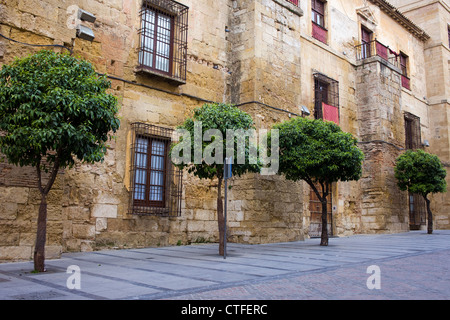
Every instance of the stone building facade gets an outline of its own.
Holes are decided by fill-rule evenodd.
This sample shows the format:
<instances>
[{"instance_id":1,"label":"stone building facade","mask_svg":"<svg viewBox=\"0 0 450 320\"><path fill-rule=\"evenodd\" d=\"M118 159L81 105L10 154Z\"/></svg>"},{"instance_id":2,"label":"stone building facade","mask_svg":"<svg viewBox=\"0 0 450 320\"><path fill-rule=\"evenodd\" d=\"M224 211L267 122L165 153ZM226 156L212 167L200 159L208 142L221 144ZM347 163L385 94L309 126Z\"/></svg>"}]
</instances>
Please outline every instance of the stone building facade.
<instances>
[{"instance_id":1,"label":"stone building facade","mask_svg":"<svg viewBox=\"0 0 450 320\"><path fill-rule=\"evenodd\" d=\"M323 108L337 108L340 128L357 136L365 156L363 178L357 182L340 182L334 185L330 203L330 231L337 236L365 233L405 232L423 225L423 213L418 198L398 190L393 175L395 158L406 148L423 148L439 155L444 163L450 163L447 111L450 86L448 29L450 9L447 1L420 1L398 0L393 5L383 0L322 1L318 0L178 0L77 0L67 1L45 0L0 0L0 65L41 49L38 45L57 45L52 49L64 51L64 46L93 63L97 71L108 75L112 84L111 92L119 98L121 127L109 149L104 163L93 165L79 164L60 173L49 197L47 257L58 257L62 252L181 244L217 241L216 193L217 182L199 180L185 172L168 170L163 201L156 198L140 202L137 159L152 145L165 149L172 138L172 130L191 114L192 110L208 102L233 103L253 117L257 128L268 129L275 123L299 116L326 118ZM317 204L306 183L286 181L283 177L250 174L232 179L228 199L228 241L258 243L299 240L318 235ZM16 168L2 159L0 165L0 260L31 259L33 249L40 194L34 184L34 171L30 168ZM433 197L436 228L450 228L449 196L442 194ZM92 42L76 32L78 24L90 29L95 37ZM78 20L79 8L95 16L95 21ZM162 153L151 153L148 157L164 157ZM430 147L421 146L426 139Z\"/></svg>"}]
</instances>

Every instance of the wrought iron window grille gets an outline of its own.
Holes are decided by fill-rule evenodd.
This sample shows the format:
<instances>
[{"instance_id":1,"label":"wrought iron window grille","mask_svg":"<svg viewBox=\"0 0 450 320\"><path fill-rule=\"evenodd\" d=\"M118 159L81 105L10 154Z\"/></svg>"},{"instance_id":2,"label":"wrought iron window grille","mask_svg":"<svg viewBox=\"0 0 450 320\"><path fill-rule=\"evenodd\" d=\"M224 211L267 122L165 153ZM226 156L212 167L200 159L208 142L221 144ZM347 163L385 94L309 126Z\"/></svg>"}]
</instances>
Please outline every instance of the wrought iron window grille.
<instances>
[{"instance_id":1,"label":"wrought iron window grille","mask_svg":"<svg viewBox=\"0 0 450 320\"><path fill-rule=\"evenodd\" d=\"M181 215L182 186L182 171L173 165L170 160L169 153L171 145L176 139L173 129L142 123L131 123L132 134L130 149L131 155L130 178L130 189L129 214L140 215L151 215L177 217Z\"/></svg>"},{"instance_id":2,"label":"wrought iron window grille","mask_svg":"<svg viewBox=\"0 0 450 320\"><path fill-rule=\"evenodd\" d=\"M323 119L323 103L339 108L339 82L321 73L315 71L313 72L314 80L314 107L315 105L314 115L315 119Z\"/></svg>"},{"instance_id":3,"label":"wrought iron window grille","mask_svg":"<svg viewBox=\"0 0 450 320\"><path fill-rule=\"evenodd\" d=\"M186 79L187 59L187 43L188 21L188 7L175 1L169 0L144 0L140 13L141 23L141 27L139 31L140 39L140 44L138 58L138 71L145 72L162 76L180 83L185 83Z\"/></svg>"}]
</instances>

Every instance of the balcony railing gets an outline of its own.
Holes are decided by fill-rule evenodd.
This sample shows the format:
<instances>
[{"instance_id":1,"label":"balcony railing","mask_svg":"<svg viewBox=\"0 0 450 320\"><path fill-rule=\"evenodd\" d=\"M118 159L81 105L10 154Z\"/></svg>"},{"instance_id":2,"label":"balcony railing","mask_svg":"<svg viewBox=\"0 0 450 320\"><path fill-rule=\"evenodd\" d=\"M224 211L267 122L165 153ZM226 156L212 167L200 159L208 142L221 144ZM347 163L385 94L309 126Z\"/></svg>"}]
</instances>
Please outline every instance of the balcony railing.
<instances>
[{"instance_id":1,"label":"balcony railing","mask_svg":"<svg viewBox=\"0 0 450 320\"><path fill-rule=\"evenodd\" d=\"M369 58L374 56L378 56L390 63L396 67L402 69L402 79L401 77L402 87L403 87L409 90L411 89L410 79L407 75L407 71L406 66L401 66L400 61L400 55L395 52L388 47L376 40L374 40L368 43L363 43L356 46L357 61L361 61Z\"/></svg>"},{"instance_id":2,"label":"balcony railing","mask_svg":"<svg viewBox=\"0 0 450 320\"><path fill-rule=\"evenodd\" d=\"M377 40L376 39L368 43L363 43L355 47L356 49L357 61L361 61L374 56L378 56L397 67L399 67L399 58L398 54Z\"/></svg>"}]
</instances>

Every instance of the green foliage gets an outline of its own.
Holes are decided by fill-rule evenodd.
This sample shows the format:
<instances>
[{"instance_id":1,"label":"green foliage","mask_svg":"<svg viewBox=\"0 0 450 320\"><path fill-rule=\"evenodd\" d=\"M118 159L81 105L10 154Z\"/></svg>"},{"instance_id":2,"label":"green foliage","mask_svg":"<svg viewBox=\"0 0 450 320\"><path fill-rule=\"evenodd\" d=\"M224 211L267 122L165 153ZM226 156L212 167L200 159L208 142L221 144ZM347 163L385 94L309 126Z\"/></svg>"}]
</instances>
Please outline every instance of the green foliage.
<instances>
[{"instance_id":1,"label":"green foliage","mask_svg":"<svg viewBox=\"0 0 450 320\"><path fill-rule=\"evenodd\" d=\"M201 107L194 110L192 118L188 118L178 129L186 130L190 135L190 140L191 149L190 162L184 162L178 165L180 167L188 167L188 172L202 179L206 179L223 178L223 173L227 147L227 130L248 130L255 129L253 121L250 115L231 105L218 103L205 104ZM223 150L223 156L219 161L212 163L207 163L204 158L199 163L195 163L196 142L195 141L195 123L200 124L202 129L201 134L201 144L197 150L203 155L213 142L221 143L217 147ZM250 151L251 145L247 139L243 153L245 157L245 163L239 164L234 161L232 168L233 175L239 176L247 172L260 172L260 163L255 159L251 160ZM217 129L221 133L223 140L213 137L211 141L203 141L205 132L211 129ZM238 156L237 140L235 136L232 153L235 161ZM172 145L171 151L173 151L176 145ZM183 143L183 139L178 143Z\"/></svg>"},{"instance_id":2,"label":"green foliage","mask_svg":"<svg viewBox=\"0 0 450 320\"><path fill-rule=\"evenodd\" d=\"M342 181L357 180L361 177L362 171L362 162L364 158L364 154L357 146L357 141L350 133L346 133L341 130L339 126L332 122L325 122L321 120L313 120L305 118L294 118L290 120L276 125L272 129L279 129L279 142L280 154L279 173L284 174L287 179L295 181L300 180L304 180L308 182L319 182L327 184L341 180Z\"/></svg>"},{"instance_id":3,"label":"green foliage","mask_svg":"<svg viewBox=\"0 0 450 320\"><path fill-rule=\"evenodd\" d=\"M117 99L106 91L110 86L110 82L103 76L99 77L90 63L73 57L67 54L61 54L48 51L41 51L36 54L16 60L11 65L4 65L0 73L0 132L0 149L6 156L10 163L22 166L39 166L43 157L47 159L46 165L40 164L46 172L58 160L59 168L74 165L74 158L91 163L103 160L110 131L116 132L120 124L116 114L118 112Z\"/></svg>"},{"instance_id":4,"label":"green foliage","mask_svg":"<svg viewBox=\"0 0 450 320\"><path fill-rule=\"evenodd\" d=\"M416 151L408 150L397 158L395 169L395 176L398 182L398 185L401 190L419 194L425 196L430 193L437 193L446 192L447 183L445 179L446 175L446 171L438 157L419 149Z\"/></svg>"}]
</instances>

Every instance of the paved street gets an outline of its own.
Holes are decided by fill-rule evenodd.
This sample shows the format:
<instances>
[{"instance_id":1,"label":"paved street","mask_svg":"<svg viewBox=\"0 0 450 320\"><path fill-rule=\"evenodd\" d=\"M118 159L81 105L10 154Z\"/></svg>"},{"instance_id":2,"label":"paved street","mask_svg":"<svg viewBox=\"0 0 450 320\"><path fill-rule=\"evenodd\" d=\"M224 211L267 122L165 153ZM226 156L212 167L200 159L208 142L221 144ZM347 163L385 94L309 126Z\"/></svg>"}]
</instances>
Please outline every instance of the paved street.
<instances>
[{"instance_id":1,"label":"paved street","mask_svg":"<svg viewBox=\"0 0 450 320\"><path fill-rule=\"evenodd\" d=\"M433 235L427 235L425 230L389 235L362 235L331 239L328 247L319 247L320 238L297 242L257 245L228 244L228 256L226 260L217 255L218 244L206 244L157 248L100 251L96 252L64 254L61 259L47 261L47 272L39 274L30 273L34 265L30 262L0 264L0 300L102 300L106 299L145 300L282 300L331 299L354 300L379 299L388 300L407 299L446 300L450 299L450 231L436 230ZM367 270L371 265L376 268Z\"/></svg>"}]
</instances>

